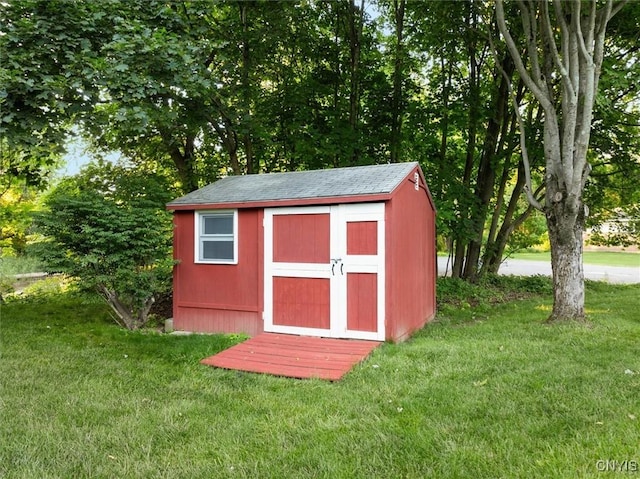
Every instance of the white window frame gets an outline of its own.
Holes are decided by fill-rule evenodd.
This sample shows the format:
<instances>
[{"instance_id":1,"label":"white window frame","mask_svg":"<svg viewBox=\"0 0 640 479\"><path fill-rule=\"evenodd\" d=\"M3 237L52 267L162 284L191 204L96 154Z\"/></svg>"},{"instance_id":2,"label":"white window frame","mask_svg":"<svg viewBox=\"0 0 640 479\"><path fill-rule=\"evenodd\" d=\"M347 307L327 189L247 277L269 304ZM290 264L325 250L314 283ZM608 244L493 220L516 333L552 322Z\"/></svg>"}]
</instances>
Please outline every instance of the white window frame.
<instances>
[{"instance_id":1,"label":"white window frame","mask_svg":"<svg viewBox=\"0 0 640 479\"><path fill-rule=\"evenodd\" d=\"M217 210L195 211L194 219L195 233L194 237L195 241L194 262L198 264L238 264L238 212L236 208L232 210ZM203 239L210 238L214 238L217 236L228 236L226 235L204 235L203 230L204 218L213 216L222 215L228 216L233 213L233 231L232 235L233 245L233 259L206 259L202 258L202 245Z\"/></svg>"}]
</instances>

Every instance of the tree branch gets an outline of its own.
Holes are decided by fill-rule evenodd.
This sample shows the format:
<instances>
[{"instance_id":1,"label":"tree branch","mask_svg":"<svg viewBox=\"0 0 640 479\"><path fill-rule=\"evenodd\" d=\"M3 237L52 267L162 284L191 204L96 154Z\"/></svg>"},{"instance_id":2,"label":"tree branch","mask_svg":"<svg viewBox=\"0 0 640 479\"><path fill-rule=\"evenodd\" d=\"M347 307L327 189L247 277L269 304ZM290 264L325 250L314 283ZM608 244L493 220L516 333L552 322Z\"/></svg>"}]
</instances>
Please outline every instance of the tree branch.
<instances>
[{"instance_id":1,"label":"tree branch","mask_svg":"<svg viewBox=\"0 0 640 479\"><path fill-rule=\"evenodd\" d=\"M526 85L531 91L541 104L545 112L555 112L553 104L550 99L547 92L543 91L528 72L525 66L519 51L507 27L505 19L503 0L496 0L496 16L498 27L513 58L519 73Z\"/></svg>"},{"instance_id":2,"label":"tree branch","mask_svg":"<svg viewBox=\"0 0 640 479\"><path fill-rule=\"evenodd\" d=\"M559 54L551 27L549 8L549 3L545 1L543 4L544 12L543 19L544 33L547 39L548 43L552 48L551 53L553 61L559 71L560 71L563 83L568 89L570 95L575 95L574 89L570 79L569 73L566 68ZM563 40L563 50L566 43L564 35L561 37Z\"/></svg>"},{"instance_id":3,"label":"tree branch","mask_svg":"<svg viewBox=\"0 0 640 479\"><path fill-rule=\"evenodd\" d=\"M531 63L532 77L538 86L542 89L542 76L539 62L537 44L537 31L535 17L531 12L534 7L531 0L526 0L529 2L529 6L521 0L518 0L518 5L521 12L521 20L526 40L527 52Z\"/></svg>"},{"instance_id":4,"label":"tree branch","mask_svg":"<svg viewBox=\"0 0 640 479\"><path fill-rule=\"evenodd\" d=\"M562 46L563 58L568 59L569 55L568 31L568 26L565 19L565 13L563 7L563 3L560 1L553 2L556 16L556 20L560 26L561 40Z\"/></svg>"},{"instance_id":5,"label":"tree branch","mask_svg":"<svg viewBox=\"0 0 640 479\"><path fill-rule=\"evenodd\" d=\"M586 46L581 23L581 1L577 0L575 3L576 12L573 16L574 27L577 33L578 45L583 56L587 64L593 64L593 58L590 51L592 48L592 34L595 29L595 10L596 4L595 0L592 1L592 8L589 19L589 48Z\"/></svg>"},{"instance_id":6,"label":"tree branch","mask_svg":"<svg viewBox=\"0 0 640 479\"><path fill-rule=\"evenodd\" d=\"M523 162L524 166L525 182L524 190L530 205L539 210L544 212L544 207L535 197L532 190L531 174L531 170L526 143L526 138L523 120L520 113L518 101L512 87L511 80L504 70L501 63L491 35L489 35L489 42L491 50L493 54L496 65L506 82L509 94L513 104L515 114L520 132L520 144ZM501 0L497 1L501 4Z\"/></svg>"},{"instance_id":7,"label":"tree branch","mask_svg":"<svg viewBox=\"0 0 640 479\"><path fill-rule=\"evenodd\" d=\"M624 6L624 5L628 3L628 0L621 0L611 7L609 11L609 19L616 15Z\"/></svg>"}]
</instances>

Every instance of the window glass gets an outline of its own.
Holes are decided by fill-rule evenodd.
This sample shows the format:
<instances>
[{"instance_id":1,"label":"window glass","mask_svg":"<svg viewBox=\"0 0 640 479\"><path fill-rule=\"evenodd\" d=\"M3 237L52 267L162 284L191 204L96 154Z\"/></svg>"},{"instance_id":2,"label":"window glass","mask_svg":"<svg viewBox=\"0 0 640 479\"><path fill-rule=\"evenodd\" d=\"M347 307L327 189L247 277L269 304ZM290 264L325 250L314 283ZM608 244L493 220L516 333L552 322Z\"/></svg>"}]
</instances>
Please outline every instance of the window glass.
<instances>
[{"instance_id":1,"label":"window glass","mask_svg":"<svg viewBox=\"0 0 640 479\"><path fill-rule=\"evenodd\" d=\"M212 241L204 240L202 243L202 260L227 260L232 261L234 258L234 243L232 240L228 241Z\"/></svg>"},{"instance_id":2,"label":"window glass","mask_svg":"<svg viewBox=\"0 0 640 479\"><path fill-rule=\"evenodd\" d=\"M222 215L203 216L203 233L206 235L233 234L233 214L220 214Z\"/></svg>"}]
</instances>

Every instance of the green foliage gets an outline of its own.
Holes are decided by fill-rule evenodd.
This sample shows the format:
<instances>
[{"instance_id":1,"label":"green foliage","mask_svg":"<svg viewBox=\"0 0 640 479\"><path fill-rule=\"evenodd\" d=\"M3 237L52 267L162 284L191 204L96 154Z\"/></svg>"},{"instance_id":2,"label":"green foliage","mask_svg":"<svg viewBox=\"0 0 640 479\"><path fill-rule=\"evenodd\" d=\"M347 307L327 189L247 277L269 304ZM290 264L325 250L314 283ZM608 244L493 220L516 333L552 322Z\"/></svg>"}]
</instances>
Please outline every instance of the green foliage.
<instances>
[{"instance_id":1,"label":"green foliage","mask_svg":"<svg viewBox=\"0 0 640 479\"><path fill-rule=\"evenodd\" d=\"M600 82L600 91L596 100L593 129L590 141L591 149L590 161L593 167L585 192L586 200L590 210L586 226L591 228L590 244L610 246L621 246L640 245L640 165L640 107L638 103L637 79L640 74L640 65L638 48L630 48L629 44L637 44L640 27L640 2L629 2L621 13L613 18L609 27L611 33L607 42L608 55L604 60Z\"/></svg>"},{"instance_id":2,"label":"green foliage","mask_svg":"<svg viewBox=\"0 0 640 479\"><path fill-rule=\"evenodd\" d=\"M39 209L39 203L36 190L32 187L28 187L24 184L14 179L14 183L18 183L20 186L10 186L0 193L0 256L20 256L25 254L27 246L32 214Z\"/></svg>"},{"instance_id":3,"label":"green foliage","mask_svg":"<svg viewBox=\"0 0 640 479\"><path fill-rule=\"evenodd\" d=\"M0 192L4 178L17 178L29 185L43 185L50 170L58 161L71 124L77 125L96 150L118 150L140 166L168 172L183 190L192 190L224 175L332 167L393 161L420 161L438 209L437 231L456 247L457 264L498 265L513 227L519 247L538 235L538 222L515 229L526 209L509 210L509 197L521 196L518 140L511 103L500 109L502 74L489 50L488 35L495 32L490 2L406 2L401 40L397 36L394 10L402 2L376 0L372 6L352 0L328 2L183 2L111 0L100 2L53 0L19 0L0 3L0 16L5 20L0 37ZM638 113L636 108L638 67L637 32L638 4L631 2L613 20L605 62L591 139L593 174L587 189L592 225L600 224L622 208L627 217L637 218L638 190ZM524 94L522 111L534 170L543 159L541 114ZM466 252L473 241L486 250L481 260ZM543 176L533 170L534 189L543 182ZM392 130L393 121L402 125L399 140ZM518 89L518 75L511 74L513 86ZM395 87L401 87L398 102L394 102Z\"/></svg>"},{"instance_id":4,"label":"green foliage","mask_svg":"<svg viewBox=\"0 0 640 479\"><path fill-rule=\"evenodd\" d=\"M543 251L545 243L548 251L548 240L546 222L543 214L536 211L531 215L520 225L516 228L510 236L507 245L508 249L507 252L508 256L514 252L542 246Z\"/></svg>"},{"instance_id":5,"label":"green foliage","mask_svg":"<svg viewBox=\"0 0 640 479\"><path fill-rule=\"evenodd\" d=\"M494 305L518 299L524 299L543 295L550 296L553 290L550 278L545 276L517 276L485 275L479 281L472 283L459 278L444 277L438 278L437 289L437 297L438 307L448 311L459 308L468 310L472 308L481 311L486 311Z\"/></svg>"},{"instance_id":6,"label":"green foliage","mask_svg":"<svg viewBox=\"0 0 640 479\"><path fill-rule=\"evenodd\" d=\"M0 50L0 172L4 176L22 178L30 185L41 185L60 158L67 133L72 121L88 111L98 99L98 91L93 63L97 45L109 21L96 3L88 2L21 0L0 3L0 16L3 20Z\"/></svg>"},{"instance_id":7,"label":"green foliage","mask_svg":"<svg viewBox=\"0 0 640 479\"><path fill-rule=\"evenodd\" d=\"M6 295L14 292L14 287L12 279L5 276L0 275L0 304L6 300L4 298Z\"/></svg>"},{"instance_id":8,"label":"green foliage","mask_svg":"<svg viewBox=\"0 0 640 479\"><path fill-rule=\"evenodd\" d=\"M125 326L131 330L141 326L147 321L149 310L156 296L169 288L172 263L170 252L172 225L170 215L164 209L164 205L173 195L165 178L151 172L111 164L102 163L88 166L80 174L62 181L45 199L47 210L36 218L39 229L47 238L36 249L52 271L60 271L80 279L83 286L95 288L112 307Z\"/></svg>"}]
</instances>

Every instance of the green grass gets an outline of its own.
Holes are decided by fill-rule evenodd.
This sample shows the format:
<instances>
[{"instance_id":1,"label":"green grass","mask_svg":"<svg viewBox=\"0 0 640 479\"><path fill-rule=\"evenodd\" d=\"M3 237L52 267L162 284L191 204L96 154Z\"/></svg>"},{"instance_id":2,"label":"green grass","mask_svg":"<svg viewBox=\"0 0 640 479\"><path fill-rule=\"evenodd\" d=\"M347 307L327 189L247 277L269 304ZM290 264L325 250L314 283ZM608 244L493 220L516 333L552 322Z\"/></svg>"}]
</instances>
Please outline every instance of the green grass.
<instances>
[{"instance_id":1,"label":"green grass","mask_svg":"<svg viewBox=\"0 0 640 479\"><path fill-rule=\"evenodd\" d=\"M403 344L384 344L338 383L288 379L202 367L198 361L241 340L235 336L178 336L120 330L110 319L108 310L93 297L43 288L28 298L9 300L0 310L2 357L0 361L0 477L7 478L343 478L621 477L621 473L599 473L597 460L640 461L640 355L640 317L637 312L640 285L618 286L588 282L587 301L590 324L543 325L550 308L548 295L531 294L546 291L543 279L516 284L495 283L469 288L450 280L442 280L439 318Z\"/></svg>"},{"instance_id":2,"label":"green grass","mask_svg":"<svg viewBox=\"0 0 640 479\"><path fill-rule=\"evenodd\" d=\"M609 266L640 267L640 253L616 252L586 251L583 255L584 264L606 265ZM542 253L532 252L530 253L517 253L512 256L513 259L517 259L550 262L550 253Z\"/></svg>"},{"instance_id":3,"label":"green grass","mask_svg":"<svg viewBox=\"0 0 640 479\"><path fill-rule=\"evenodd\" d=\"M0 276L11 276L19 274L38 272L42 271L42 266L40 261L35 258L27 257L14 257L0 256Z\"/></svg>"}]
</instances>

